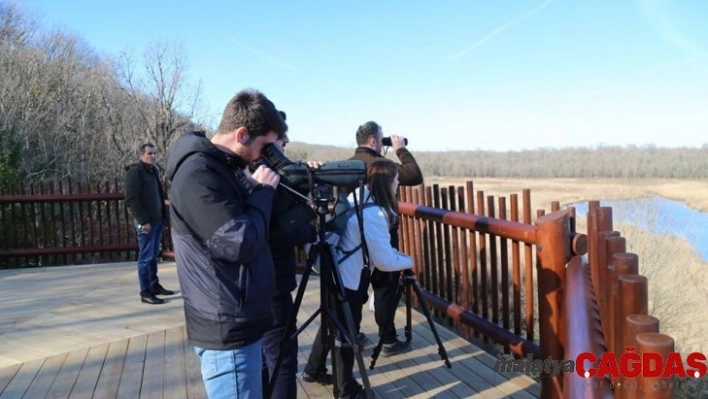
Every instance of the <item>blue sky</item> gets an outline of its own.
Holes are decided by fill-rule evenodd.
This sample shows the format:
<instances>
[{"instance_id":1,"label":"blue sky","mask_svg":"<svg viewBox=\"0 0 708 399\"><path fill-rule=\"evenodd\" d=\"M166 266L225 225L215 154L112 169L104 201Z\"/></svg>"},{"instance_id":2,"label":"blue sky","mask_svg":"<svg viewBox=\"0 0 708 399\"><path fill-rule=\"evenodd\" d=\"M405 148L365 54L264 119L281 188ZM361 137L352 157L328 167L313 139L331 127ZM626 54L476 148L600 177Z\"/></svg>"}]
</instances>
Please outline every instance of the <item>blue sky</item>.
<instances>
[{"instance_id":1,"label":"blue sky","mask_svg":"<svg viewBox=\"0 0 708 399\"><path fill-rule=\"evenodd\" d=\"M288 114L291 140L353 147L356 128L370 119L381 123L385 134L407 135L411 150L517 150L550 147L612 145L700 146L708 142L708 1L613 0L401 1L262 1L69 0L23 0L27 8L41 14L44 28L63 28L79 36L98 52L114 55L127 48L142 51L150 41L166 40L184 43L192 83L200 80L212 123L216 124L225 103L241 88L259 88Z\"/></svg>"}]
</instances>

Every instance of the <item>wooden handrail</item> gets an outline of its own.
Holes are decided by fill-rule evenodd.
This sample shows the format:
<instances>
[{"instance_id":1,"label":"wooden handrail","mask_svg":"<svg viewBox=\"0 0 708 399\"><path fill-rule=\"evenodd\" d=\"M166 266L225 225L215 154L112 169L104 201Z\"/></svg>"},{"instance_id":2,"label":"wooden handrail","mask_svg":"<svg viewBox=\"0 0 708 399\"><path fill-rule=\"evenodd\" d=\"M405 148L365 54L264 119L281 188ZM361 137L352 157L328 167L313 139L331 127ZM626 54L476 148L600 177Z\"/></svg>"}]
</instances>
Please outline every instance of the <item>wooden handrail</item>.
<instances>
[{"instance_id":1,"label":"wooden handrail","mask_svg":"<svg viewBox=\"0 0 708 399\"><path fill-rule=\"evenodd\" d=\"M510 239L519 241L530 244L536 244L537 240L535 227L532 225L475 215L463 213L405 202L399 202L399 212L403 215L446 224L455 227L464 228L487 234L491 234Z\"/></svg>"},{"instance_id":2,"label":"wooden handrail","mask_svg":"<svg viewBox=\"0 0 708 399\"><path fill-rule=\"evenodd\" d=\"M589 267L582 257L576 256L569 263L566 269L566 291L574 294L565 296L566 327L565 328L566 334L565 361L575 361L581 353L593 353L599 360L605 350L603 338L600 329L600 321L595 298L592 289L592 284ZM580 398L596 399L613 397L610 381L605 379L601 381L595 376L586 379L574 372L566 372L564 376L563 393L565 399ZM597 361L591 367L597 367Z\"/></svg>"}]
</instances>

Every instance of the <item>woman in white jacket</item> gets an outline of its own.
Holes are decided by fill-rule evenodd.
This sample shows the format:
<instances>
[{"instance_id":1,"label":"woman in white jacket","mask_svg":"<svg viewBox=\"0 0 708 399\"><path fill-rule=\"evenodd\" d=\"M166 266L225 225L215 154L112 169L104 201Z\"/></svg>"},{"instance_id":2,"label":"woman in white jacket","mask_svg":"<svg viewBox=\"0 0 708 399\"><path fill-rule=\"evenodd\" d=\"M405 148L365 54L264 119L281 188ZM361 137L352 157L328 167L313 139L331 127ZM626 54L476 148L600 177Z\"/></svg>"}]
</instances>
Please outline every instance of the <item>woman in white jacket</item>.
<instances>
[{"instance_id":1,"label":"woman in white jacket","mask_svg":"<svg viewBox=\"0 0 708 399\"><path fill-rule=\"evenodd\" d=\"M398 187L398 170L396 164L388 160L383 159L371 163L367 169L367 185L364 190L363 229L366 246L362 246L359 221L357 217L349 217L346 226L337 246L336 257L340 259L338 267L350 306L356 329L355 337L359 330L362 316L362 309L368 286L370 273L373 267L389 272L413 268L413 262L410 257L391 247L390 230L397 226L398 208L395 194ZM334 359L337 363L338 385L340 392L340 398L365 398L362 388L353 376L354 355L351 346L343 340L337 339ZM329 348L323 344L321 337L321 327L314 341L310 355L302 376L303 381L329 383L325 362ZM358 205L353 192L348 199L352 208ZM364 264L363 248L367 250L368 264ZM341 312L338 308L338 313L341 318Z\"/></svg>"}]
</instances>

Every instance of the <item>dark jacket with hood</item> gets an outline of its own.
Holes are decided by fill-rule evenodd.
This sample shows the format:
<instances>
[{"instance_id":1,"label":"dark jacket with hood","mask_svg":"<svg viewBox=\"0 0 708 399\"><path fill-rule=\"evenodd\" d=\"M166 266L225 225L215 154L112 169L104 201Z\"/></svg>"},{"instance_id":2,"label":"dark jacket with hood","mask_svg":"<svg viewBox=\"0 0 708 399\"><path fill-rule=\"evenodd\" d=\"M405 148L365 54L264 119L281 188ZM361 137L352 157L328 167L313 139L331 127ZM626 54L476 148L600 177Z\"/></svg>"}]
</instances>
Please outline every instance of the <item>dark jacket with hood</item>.
<instances>
[{"instance_id":1,"label":"dark jacket with hood","mask_svg":"<svg viewBox=\"0 0 708 399\"><path fill-rule=\"evenodd\" d=\"M126 172L125 177L125 205L131 218L139 224L143 224L154 223L166 217L166 209L164 203L164 194L157 167L141 162L137 162L125 167Z\"/></svg>"},{"instance_id":2,"label":"dark jacket with hood","mask_svg":"<svg viewBox=\"0 0 708 399\"><path fill-rule=\"evenodd\" d=\"M403 147L396 150L396 154L401 163L398 166L400 184L404 186L414 186L423 183L423 175L415 159L408 149ZM368 166L376 160L386 158L370 148L366 147L359 147L355 150L355 154L349 159L356 160L361 160Z\"/></svg>"},{"instance_id":3,"label":"dark jacket with hood","mask_svg":"<svg viewBox=\"0 0 708 399\"><path fill-rule=\"evenodd\" d=\"M275 268L276 282L275 297L280 297L284 295L289 294L297 287L296 274L296 260L295 247L315 241L316 237L316 230L314 224L308 222L287 230L281 226L278 220L278 216L274 215L272 220L269 241ZM306 207L309 205L301 204L294 204L289 209L302 206Z\"/></svg>"},{"instance_id":4,"label":"dark jacket with hood","mask_svg":"<svg viewBox=\"0 0 708 399\"><path fill-rule=\"evenodd\" d=\"M180 284L184 301L187 334L191 343L198 347L217 350L239 348L257 341L272 324L271 304L274 293L274 269L267 238L275 189L266 185L252 186L243 174L244 160L234 155L229 155L215 147L200 131L181 136L170 150L167 162L167 175L171 182L170 192L172 235Z\"/></svg>"}]
</instances>

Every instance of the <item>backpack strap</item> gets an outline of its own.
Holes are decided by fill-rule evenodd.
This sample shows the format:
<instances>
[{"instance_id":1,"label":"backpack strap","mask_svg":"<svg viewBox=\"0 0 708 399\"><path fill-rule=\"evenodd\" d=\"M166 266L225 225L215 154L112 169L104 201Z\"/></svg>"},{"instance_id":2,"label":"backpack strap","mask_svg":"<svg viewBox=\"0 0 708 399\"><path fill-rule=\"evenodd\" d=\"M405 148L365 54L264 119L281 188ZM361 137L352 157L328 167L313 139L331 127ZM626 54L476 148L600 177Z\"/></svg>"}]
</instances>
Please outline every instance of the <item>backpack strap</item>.
<instances>
[{"instance_id":1,"label":"backpack strap","mask_svg":"<svg viewBox=\"0 0 708 399\"><path fill-rule=\"evenodd\" d=\"M363 230L363 213L364 209L379 205L375 203L366 203L360 207L351 208L346 211L346 220L348 221L349 218L356 213L361 213L361 217L358 218L360 236L362 240L360 244L349 250L345 250L340 246L338 244L336 248L344 255L337 261L340 263L347 259L358 251L364 247L363 253L364 259L364 263L368 268L368 252L366 249L366 244L364 235Z\"/></svg>"}]
</instances>

